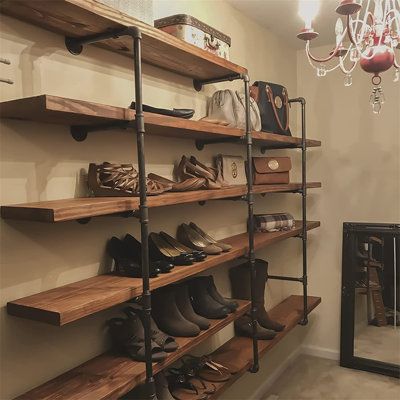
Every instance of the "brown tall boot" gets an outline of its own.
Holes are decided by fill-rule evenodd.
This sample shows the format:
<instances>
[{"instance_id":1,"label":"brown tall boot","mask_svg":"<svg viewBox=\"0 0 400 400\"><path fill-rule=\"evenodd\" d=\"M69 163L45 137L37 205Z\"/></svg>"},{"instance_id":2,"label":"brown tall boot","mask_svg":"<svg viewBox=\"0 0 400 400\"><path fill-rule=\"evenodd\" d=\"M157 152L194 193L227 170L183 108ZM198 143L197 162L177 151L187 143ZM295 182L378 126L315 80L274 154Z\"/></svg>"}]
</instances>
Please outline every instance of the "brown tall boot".
<instances>
[{"instance_id":1,"label":"brown tall boot","mask_svg":"<svg viewBox=\"0 0 400 400\"><path fill-rule=\"evenodd\" d=\"M265 288L267 277L268 262L260 259L256 259L255 262L256 275L255 284L255 301L257 322L264 328L273 330L278 332L283 330L285 326L275 321L271 320L265 308ZM232 296L237 299L251 300L250 273L250 268L248 263L245 263L233 268L229 270L232 288Z\"/></svg>"}]
</instances>

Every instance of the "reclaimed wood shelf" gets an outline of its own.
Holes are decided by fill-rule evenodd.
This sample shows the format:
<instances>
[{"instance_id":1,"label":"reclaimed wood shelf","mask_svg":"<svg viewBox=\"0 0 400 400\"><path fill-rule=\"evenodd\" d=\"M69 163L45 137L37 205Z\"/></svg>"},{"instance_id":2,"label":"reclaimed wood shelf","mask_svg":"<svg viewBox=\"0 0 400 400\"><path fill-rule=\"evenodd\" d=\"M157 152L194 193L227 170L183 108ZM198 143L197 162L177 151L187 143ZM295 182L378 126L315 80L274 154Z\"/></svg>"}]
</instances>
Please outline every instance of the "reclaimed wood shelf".
<instances>
[{"instance_id":1,"label":"reclaimed wood shelf","mask_svg":"<svg viewBox=\"0 0 400 400\"><path fill-rule=\"evenodd\" d=\"M109 352L92 359L85 363L26 393L16 399L21 400L57 400L61 399L76 400L89 400L116 399L123 395L145 381L145 363L135 361L125 356ZM197 337L185 337L175 338L179 346L177 351L168 354L168 356L163 362L153 363L153 370L155 374L166 368L197 346L248 311L250 307L250 301L238 300L239 308L224 319L218 320L210 320L211 325L209 329L200 333Z\"/></svg>"},{"instance_id":2,"label":"reclaimed wood shelf","mask_svg":"<svg viewBox=\"0 0 400 400\"><path fill-rule=\"evenodd\" d=\"M6 219L25 220L51 223L84 219L99 216L111 215L139 209L139 197L89 197L87 198L77 198L36 202L2 206L0 210L2 218ZM165 193L160 195L148 197L148 207L152 208L157 207L211 200L235 198L245 195L248 192L246 186L236 186L217 190L205 190L175 193ZM253 193L258 194L295 192L302 188L300 183L291 183L290 184L258 185L253 187ZM316 182L310 182L306 184L308 188L320 188L322 183Z\"/></svg>"},{"instance_id":3,"label":"reclaimed wood shelf","mask_svg":"<svg viewBox=\"0 0 400 400\"><path fill-rule=\"evenodd\" d=\"M135 111L131 109L48 95L38 96L0 102L0 118L4 118L64 125L96 125L122 121L132 121L135 117ZM243 135L243 130L236 128L231 128L201 121L190 120L151 113L145 113L145 123L146 135L155 135L165 137L171 137L196 140L239 140ZM269 148L291 148L301 146L301 138L287 136L271 133L254 131L252 135L254 144ZM321 141L307 139L307 147L317 147L321 145ZM94 132L88 135L95 135ZM117 130L121 128L113 128Z\"/></svg>"},{"instance_id":4,"label":"reclaimed wood shelf","mask_svg":"<svg viewBox=\"0 0 400 400\"><path fill-rule=\"evenodd\" d=\"M109 274L97 276L9 302L7 306L8 314L55 325L61 326L79 319L122 303L142 294L142 280L138 278L128 278ZM157 277L150 279L150 289L153 290L184 279L217 266L221 264L238 258L247 254L248 250L248 235L244 233L222 240L232 245L232 249L228 252L213 256L208 256L204 261L196 263L191 266L176 266L169 274L161 274ZM291 237L298 236L302 230L302 225L301 221L296 221L294 230L255 234L255 249L260 249ZM307 222L307 230L315 229L320 226L319 221Z\"/></svg>"},{"instance_id":5,"label":"reclaimed wood shelf","mask_svg":"<svg viewBox=\"0 0 400 400\"><path fill-rule=\"evenodd\" d=\"M94 0L52 0L49 6L49 0L3 0L0 4L0 12L29 23L65 36L82 37L124 27L135 26L141 30L142 36L142 62L150 64L195 79L209 79L247 73L247 69L176 38L175 37L101 3ZM128 37L121 37L100 42L96 45L132 58L132 39Z\"/></svg>"},{"instance_id":6,"label":"reclaimed wood shelf","mask_svg":"<svg viewBox=\"0 0 400 400\"><path fill-rule=\"evenodd\" d=\"M213 360L222 364L226 363L232 365L238 372L233 375L229 381L219 383L215 383L216 387L216 392L207 399L210 400L215 400L240 377L247 372L252 363L253 354L252 343L251 339L242 337L234 337L215 351L212 355ZM258 351L261 358L264 355L274 347L299 323L303 316L303 296L292 295L270 310L269 314L271 318L285 325L285 329L277 334L273 340L258 340ZM321 297L308 296L308 312L314 310L321 302Z\"/></svg>"}]
</instances>

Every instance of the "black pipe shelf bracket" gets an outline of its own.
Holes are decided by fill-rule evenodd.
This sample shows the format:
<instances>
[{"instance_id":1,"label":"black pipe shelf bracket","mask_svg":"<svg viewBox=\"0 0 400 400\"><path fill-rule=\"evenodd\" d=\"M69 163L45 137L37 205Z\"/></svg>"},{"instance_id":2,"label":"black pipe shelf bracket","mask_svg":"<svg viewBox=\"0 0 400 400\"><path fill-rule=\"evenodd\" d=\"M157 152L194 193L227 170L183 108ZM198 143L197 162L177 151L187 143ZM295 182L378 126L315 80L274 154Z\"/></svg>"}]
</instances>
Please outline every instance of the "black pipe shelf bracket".
<instances>
[{"instance_id":1,"label":"black pipe shelf bracket","mask_svg":"<svg viewBox=\"0 0 400 400\"><path fill-rule=\"evenodd\" d=\"M195 140L195 143L196 149L200 151L204 149L205 145L213 144L232 143L234 144L239 143L239 144L244 142L246 138L245 136L240 136L242 137L232 138L225 138L217 139L203 140L199 139Z\"/></svg>"},{"instance_id":2,"label":"black pipe shelf bracket","mask_svg":"<svg viewBox=\"0 0 400 400\"><path fill-rule=\"evenodd\" d=\"M125 130L129 129L136 130L135 124L135 120L117 120L115 121L109 122L101 124L87 125L72 125L70 128L70 133L74 140L81 142L87 139L88 133L93 132L104 131L108 130L121 129Z\"/></svg>"},{"instance_id":3,"label":"black pipe shelf bracket","mask_svg":"<svg viewBox=\"0 0 400 400\"><path fill-rule=\"evenodd\" d=\"M117 127L126 129L131 128L135 128L137 139L137 151L139 171L139 181L140 203L139 212L128 212L126 216L139 215L141 230L141 236L142 282L143 286L142 301L145 353L146 378L145 383L145 398L155 400L156 398L155 381L153 375L150 316L151 314L151 296L149 280L149 271L148 218L147 193L144 148L144 137L145 131L142 98L141 37L140 29L134 26L130 26L106 31L104 32L77 38L73 37L65 37L65 43L66 47L72 54L77 55L81 54L84 45L110 39L115 39L121 36L130 36L133 41L134 76L136 111L134 121L119 121L103 124L91 126L71 126L71 135L76 140L81 141L86 139L88 132L109 129Z\"/></svg>"}]
</instances>

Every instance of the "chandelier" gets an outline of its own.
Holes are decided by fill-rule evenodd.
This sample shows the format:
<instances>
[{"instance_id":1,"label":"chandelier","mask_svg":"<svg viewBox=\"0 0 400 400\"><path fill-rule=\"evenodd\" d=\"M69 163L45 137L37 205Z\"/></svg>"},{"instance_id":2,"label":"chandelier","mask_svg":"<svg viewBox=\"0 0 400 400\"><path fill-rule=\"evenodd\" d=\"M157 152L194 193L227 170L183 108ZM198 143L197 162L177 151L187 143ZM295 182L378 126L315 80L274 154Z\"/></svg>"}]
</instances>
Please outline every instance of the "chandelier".
<instances>
[{"instance_id":1,"label":"chandelier","mask_svg":"<svg viewBox=\"0 0 400 400\"><path fill-rule=\"evenodd\" d=\"M381 86L381 73L393 67L394 71L393 82L399 81L400 75L400 66L395 54L395 48L400 49L400 0L341 0L335 11L341 16L337 20L335 28L336 44L333 50L325 58L318 58L312 55L310 49L310 41L314 39L319 35L312 27L312 20L318 11L318 0L299 0L299 14L304 20L305 26L296 37L306 42L305 49L309 63L316 71L318 77L323 77L329 72L339 69L345 74L344 85L349 87L352 83L352 73L358 63L365 72L372 74L372 83L373 87L370 99L370 103L374 113L379 113L385 100L383 90ZM344 40L348 40L348 44L345 44Z\"/></svg>"}]
</instances>

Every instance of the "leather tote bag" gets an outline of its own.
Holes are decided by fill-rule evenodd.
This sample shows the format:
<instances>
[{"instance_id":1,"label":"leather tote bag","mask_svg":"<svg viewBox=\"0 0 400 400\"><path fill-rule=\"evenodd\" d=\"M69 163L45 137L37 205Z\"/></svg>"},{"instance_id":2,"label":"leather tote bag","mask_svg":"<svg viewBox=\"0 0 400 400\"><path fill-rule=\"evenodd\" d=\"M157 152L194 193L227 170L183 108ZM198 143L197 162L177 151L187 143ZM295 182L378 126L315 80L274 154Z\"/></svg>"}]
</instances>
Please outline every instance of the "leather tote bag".
<instances>
[{"instance_id":1,"label":"leather tote bag","mask_svg":"<svg viewBox=\"0 0 400 400\"><path fill-rule=\"evenodd\" d=\"M240 94L236 91L226 89L217 91L213 94L208 107L207 117L206 117L201 120L222 125L241 129L245 129L245 103L244 94ZM258 107L255 101L251 97L250 102L250 117L252 128L252 130L261 131L261 120Z\"/></svg>"},{"instance_id":2,"label":"leather tote bag","mask_svg":"<svg viewBox=\"0 0 400 400\"><path fill-rule=\"evenodd\" d=\"M282 85L261 81L257 81L250 87L250 93L258 105L261 118L262 131L270 132L287 136L291 136L291 132L289 126L289 107L288 94L286 88Z\"/></svg>"}]
</instances>

